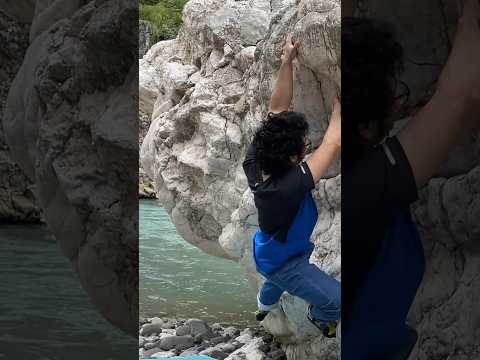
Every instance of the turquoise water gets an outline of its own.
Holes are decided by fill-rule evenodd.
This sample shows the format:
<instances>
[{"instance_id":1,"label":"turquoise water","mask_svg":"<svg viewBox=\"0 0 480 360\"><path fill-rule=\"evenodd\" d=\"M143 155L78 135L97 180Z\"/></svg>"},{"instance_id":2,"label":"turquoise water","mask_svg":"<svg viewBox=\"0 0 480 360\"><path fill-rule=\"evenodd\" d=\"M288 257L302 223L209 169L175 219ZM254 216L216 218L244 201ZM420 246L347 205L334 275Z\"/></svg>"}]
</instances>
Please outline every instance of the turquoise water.
<instances>
[{"instance_id":1,"label":"turquoise water","mask_svg":"<svg viewBox=\"0 0 480 360\"><path fill-rule=\"evenodd\" d=\"M178 318L200 318L210 322L218 322L242 325L254 324L254 319L253 313L256 308L255 292L247 280L239 265L235 262L209 255L188 243L178 235L165 210L154 200L140 200L140 314L145 317L155 316L163 313L167 316Z\"/></svg>"},{"instance_id":2,"label":"turquoise water","mask_svg":"<svg viewBox=\"0 0 480 360\"><path fill-rule=\"evenodd\" d=\"M71 360L131 360L137 357L137 340L124 334L109 324L93 307L88 297L79 283L77 276L70 263L61 253L58 245L43 225L8 225L0 224L0 270L2 287L0 294L0 359Z\"/></svg>"}]
</instances>

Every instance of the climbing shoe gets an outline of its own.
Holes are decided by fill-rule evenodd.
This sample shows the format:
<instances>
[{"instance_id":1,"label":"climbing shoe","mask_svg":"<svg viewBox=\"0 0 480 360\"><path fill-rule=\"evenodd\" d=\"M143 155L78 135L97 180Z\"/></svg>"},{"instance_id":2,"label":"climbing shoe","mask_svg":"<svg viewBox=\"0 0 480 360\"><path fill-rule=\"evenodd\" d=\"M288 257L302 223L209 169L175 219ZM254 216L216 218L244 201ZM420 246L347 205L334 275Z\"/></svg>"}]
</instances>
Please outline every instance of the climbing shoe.
<instances>
[{"instance_id":1,"label":"climbing shoe","mask_svg":"<svg viewBox=\"0 0 480 360\"><path fill-rule=\"evenodd\" d=\"M255 313L256 320L259 321L263 321L266 316L268 315L269 311L259 310L258 309Z\"/></svg>"},{"instance_id":2,"label":"climbing shoe","mask_svg":"<svg viewBox=\"0 0 480 360\"><path fill-rule=\"evenodd\" d=\"M335 338L336 336L336 331L338 322L336 321L325 321L314 319L311 314L311 311L312 305L309 305L307 312L307 319L322 332L323 335L328 338Z\"/></svg>"}]
</instances>

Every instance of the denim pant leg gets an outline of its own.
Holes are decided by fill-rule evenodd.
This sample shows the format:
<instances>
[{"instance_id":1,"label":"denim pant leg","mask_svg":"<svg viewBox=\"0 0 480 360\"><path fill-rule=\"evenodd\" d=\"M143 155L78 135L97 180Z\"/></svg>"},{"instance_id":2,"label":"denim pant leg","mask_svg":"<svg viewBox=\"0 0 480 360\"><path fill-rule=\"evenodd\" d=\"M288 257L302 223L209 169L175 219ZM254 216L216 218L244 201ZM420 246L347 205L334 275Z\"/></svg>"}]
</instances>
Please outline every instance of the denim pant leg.
<instances>
[{"instance_id":1,"label":"denim pant leg","mask_svg":"<svg viewBox=\"0 0 480 360\"><path fill-rule=\"evenodd\" d=\"M341 296L341 289L340 282L319 269L316 265L309 263L310 254L306 254L292 259L275 272L270 275L270 279L283 288L289 293L300 298L313 305L311 312L314 319L323 320L340 320Z\"/></svg>"},{"instance_id":2,"label":"denim pant leg","mask_svg":"<svg viewBox=\"0 0 480 360\"><path fill-rule=\"evenodd\" d=\"M257 296L257 303L259 310L270 311L274 309L278 306L278 302L284 290L279 287L269 280L267 279L263 284Z\"/></svg>"}]
</instances>

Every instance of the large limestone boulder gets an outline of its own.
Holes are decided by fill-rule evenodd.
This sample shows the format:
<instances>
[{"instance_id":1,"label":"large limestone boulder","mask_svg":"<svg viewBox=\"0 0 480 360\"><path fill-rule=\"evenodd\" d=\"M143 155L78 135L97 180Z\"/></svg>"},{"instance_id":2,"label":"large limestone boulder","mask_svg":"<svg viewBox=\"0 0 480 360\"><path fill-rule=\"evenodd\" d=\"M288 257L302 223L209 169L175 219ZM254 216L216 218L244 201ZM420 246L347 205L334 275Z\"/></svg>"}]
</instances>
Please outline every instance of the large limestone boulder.
<instances>
[{"instance_id":1,"label":"large limestone boulder","mask_svg":"<svg viewBox=\"0 0 480 360\"><path fill-rule=\"evenodd\" d=\"M298 59L295 63L295 92L292 107L307 114L311 128L310 137L314 144L319 144L328 124L328 116L333 98L339 90L340 22L340 1L246 1L191 0L186 4L183 15L184 24L176 39L154 45L140 62L140 96L140 103L153 104L151 125L141 147L141 161L146 172L153 180L157 197L168 212L180 235L187 241L208 253L240 262L255 287L261 286L261 280L255 272L251 249L251 238L258 224L255 206L241 164L255 128L266 115L268 103L280 63L280 55L288 30L301 40ZM264 322L265 327L282 341L289 359L338 359L339 341L324 339L305 318L306 302L284 293L281 310L271 313ZM316 244L311 261L334 276L340 277L340 185L339 164L334 164L327 179L322 180L315 192L320 214L312 241Z\"/></svg>"},{"instance_id":2,"label":"large limestone boulder","mask_svg":"<svg viewBox=\"0 0 480 360\"><path fill-rule=\"evenodd\" d=\"M36 4L30 35L31 42L21 66L10 89L3 119L5 138L14 160L36 187L36 195L49 228L58 241L64 254L70 259L84 288L99 311L113 324L132 335L136 335L138 319L138 239L137 164L138 158L136 108L137 100L137 36L128 30L137 26L137 2L132 0L110 1L39 1Z\"/></svg>"},{"instance_id":3,"label":"large limestone boulder","mask_svg":"<svg viewBox=\"0 0 480 360\"><path fill-rule=\"evenodd\" d=\"M420 192L420 199L413 207L413 213L420 230L427 259L426 272L410 315L412 323L419 332L419 341L411 356L412 359L474 359L478 354L480 308L477 303L480 293L480 257L480 131L479 126L467 125L450 153L449 157L435 176ZM429 99L442 68L447 58L453 41L459 14L462 8L462 1L453 0L416 2L412 0L388 2L377 0L368 0L360 7L366 15L384 18L396 24L399 38L405 47L406 55L406 71L404 79L412 90L411 111Z\"/></svg>"}]
</instances>

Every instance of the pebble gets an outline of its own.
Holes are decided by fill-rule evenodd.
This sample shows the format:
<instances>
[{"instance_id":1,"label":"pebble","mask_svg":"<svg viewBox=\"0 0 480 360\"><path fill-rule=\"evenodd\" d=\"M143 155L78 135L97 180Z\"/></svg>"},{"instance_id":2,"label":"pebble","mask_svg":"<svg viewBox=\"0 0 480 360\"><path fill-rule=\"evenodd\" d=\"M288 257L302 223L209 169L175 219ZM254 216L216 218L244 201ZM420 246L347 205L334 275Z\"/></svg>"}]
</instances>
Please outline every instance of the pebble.
<instances>
[{"instance_id":1,"label":"pebble","mask_svg":"<svg viewBox=\"0 0 480 360\"><path fill-rule=\"evenodd\" d=\"M229 337L227 336L220 336L212 338L211 338L209 342L213 345L216 345L220 343L225 342L229 340Z\"/></svg>"},{"instance_id":2,"label":"pebble","mask_svg":"<svg viewBox=\"0 0 480 360\"><path fill-rule=\"evenodd\" d=\"M174 349L181 350L185 350L193 346L194 345L194 341L192 337L190 336L178 336L174 335L176 336L170 336L163 338L160 342L160 347L164 350L170 350L176 348Z\"/></svg>"},{"instance_id":3,"label":"pebble","mask_svg":"<svg viewBox=\"0 0 480 360\"><path fill-rule=\"evenodd\" d=\"M237 348L236 346L230 343L225 343L227 344L220 344L222 345L218 346L218 349L225 352L230 353L236 350Z\"/></svg>"},{"instance_id":4,"label":"pebble","mask_svg":"<svg viewBox=\"0 0 480 360\"><path fill-rule=\"evenodd\" d=\"M189 335L190 335L190 327L186 325L182 325L178 327L177 327L176 331L176 335L180 336Z\"/></svg>"},{"instance_id":5,"label":"pebble","mask_svg":"<svg viewBox=\"0 0 480 360\"><path fill-rule=\"evenodd\" d=\"M176 353L171 351L162 351L151 355L152 358L166 358L176 356Z\"/></svg>"},{"instance_id":6,"label":"pebble","mask_svg":"<svg viewBox=\"0 0 480 360\"><path fill-rule=\"evenodd\" d=\"M157 323L163 324L163 320L162 319L158 317L155 317L151 319L150 322L150 323L155 324L159 324Z\"/></svg>"},{"instance_id":7,"label":"pebble","mask_svg":"<svg viewBox=\"0 0 480 360\"><path fill-rule=\"evenodd\" d=\"M216 359L222 360L229 356L228 355L228 354L217 349L213 348L209 348L209 349L204 350L199 353L201 355L206 355L212 357Z\"/></svg>"},{"instance_id":8,"label":"pebble","mask_svg":"<svg viewBox=\"0 0 480 360\"><path fill-rule=\"evenodd\" d=\"M175 328L175 324L172 322L168 321L165 323L159 324L157 325L161 325L161 329L173 329Z\"/></svg>"},{"instance_id":9,"label":"pebble","mask_svg":"<svg viewBox=\"0 0 480 360\"><path fill-rule=\"evenodd\" d=\"M190 328L190 334L194 337L200 337L203 339L205 339L214 337L212 330L208 324L204 321L197 319L190 319L185 322L185 326L189 326Z\"/></svg>"},{"instance_id":10,"label":"pebble","mask_svg":"<svg viewBox=\"0 0 480 360\"><path fill-rule=\"evenodd\" d=\"M226 336L234 337L240 334L240 330L232 326L225 328L223 332Z\"/></svg>"},{"instance_id":11,"label":"pebble","mask_svg":"<svg viewBox=\"0 0 480 360\"><path fill-rule=\"evenodd\" d=\"M140 331L140 335L147 337L155 333L161 333L162 331L162 326L164 326L160 323L149 323L144 325L143 325Z\"/></svg>"},{"instance_id":12,"label":"pebble","mask_svg":"<svg viewBox=\"0 0 480 360\"><path fill-rule=\"evenodd\" d=\"M143 347L145 350L149 350L154 348L158 345L157 342L152 343L148 342L149 343L145 343Z\"/></svg>"},{"instance_id":13,"label":"pebble","mask_svg":"<svg viewBox=\"0 0 480 360\"><path fill-rule=\"evenodd\" d=\"M148 357L147 358L156 353L164 351L162 349L158 347L154 347L154 348L147 350L144 351L143 354L144 357Z\"/></svg>"},{"instance_id":14,"label":"pebble","mask_svg":"<svg viewBox=\"0 0 480 360\"><path fill-rule=\"evenodd\" d=\"M271 334L267 333L263 327L259 326L247 328L242 330L234 326L224 326L219 323L215 323L211 325L200 319L175 319L157 316L150 318L141 318L139 322L139 358L168 358L176 356L206 355L219 360L239 360L256 359L260 357L264 360L286 360L286 356L280 345Z\"/></svg>"}]
</instances>

